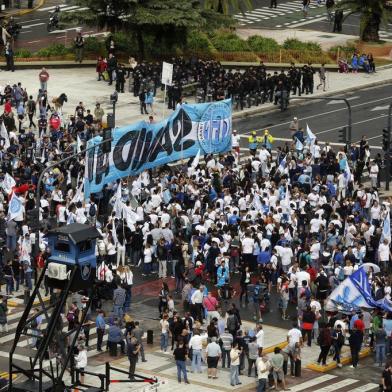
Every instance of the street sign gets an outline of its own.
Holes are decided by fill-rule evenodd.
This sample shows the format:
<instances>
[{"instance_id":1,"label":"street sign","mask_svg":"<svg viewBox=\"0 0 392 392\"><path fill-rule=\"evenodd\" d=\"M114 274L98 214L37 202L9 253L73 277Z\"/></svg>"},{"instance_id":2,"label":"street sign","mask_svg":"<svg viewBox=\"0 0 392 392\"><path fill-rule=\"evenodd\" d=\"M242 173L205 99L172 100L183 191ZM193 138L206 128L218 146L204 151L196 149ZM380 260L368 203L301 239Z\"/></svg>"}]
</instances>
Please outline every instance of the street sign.
<instances>
[{"instance_id":1,"label":"street sign","mask_svg":"<svg viewBox=\"0 0 392 392\"><path fill-rule=\"evenodd\" d=\"M167 63L168 62L163 62L162 67L162 76L161 83L167 86L171 86L172 85L173 69L173 64Z\"/></svg>"}]
</instances>

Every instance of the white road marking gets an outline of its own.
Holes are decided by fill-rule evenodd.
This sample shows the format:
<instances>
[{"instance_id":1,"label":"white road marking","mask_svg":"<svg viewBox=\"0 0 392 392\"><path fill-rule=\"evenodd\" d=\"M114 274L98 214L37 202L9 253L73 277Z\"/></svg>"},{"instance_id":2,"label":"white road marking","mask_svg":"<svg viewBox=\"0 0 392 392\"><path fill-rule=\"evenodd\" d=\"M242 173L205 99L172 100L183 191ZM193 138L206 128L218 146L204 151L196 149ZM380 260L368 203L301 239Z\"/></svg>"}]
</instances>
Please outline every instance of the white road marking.
<instances>
[{"instance_id":1,"label":"white road marking","mask_svg":"<svg viewBox=\"0 0 392 392\"><path fill-rule=\"evenodd\" d=\"M340 100L334 100L336 101L331 101L327 103L327 105L340 104L344 104L344 102ZM355 96L351 97L345 98L350 101L353 100L358 99L361 97L359 96Z\"/></svg>"},{"instance_id":2,"label":"white road marking","mask_svg":"<svg viewBox=\"0 0 392 392\"><path fill-rule=\"evenodd\" d=\"M329 381L335 378L337 376L325 374L327 375L320 376L295 386L290 386L290 391L293 392L299 392L308 388L314 387L315 386L323 382Z\"/></svg>"},{"instance_id":3,"label":"white road marking","mask_svg":"<svg viewBox=\"0 0 392 392\"><path fill-rule=\"evenodd\" d=\"M325 19L325 16L319 18L315 18L301 22L297 23L294 23L289 26L291 28L299 27L310 24L321 21Z\"/></svg>"},{"instance_id":4,"label":"white road marking","mask_svg":"<svg viewBox=\"0 0 392 392\"><path fill-rule=\"evenodd\" d=\"M30 25L23 26L23 28L28 28L44 25L46 25L46 23L42 22L40 23L38 23Z\"/></svg>"},{"instance_id":5,"label":"white road marking","mask_svg":"<svg viewBox=\"0 0 392 392\"><path fill-rule=\"evenodd\" d=\"M20 23L20 25L24 26L24 23L29 23L39 21L46 20L43 18L39 18L37 19L33 19L24 21Z\"/></svg>"},{"instance_id":6,"label":"white road marking","mask_svg":"<svg viewBox=\"0 0 392 392\"><path fill-rule=\"evenodd\" d=\"M318 388L317 391L320 392L331 392L335 391L340 388L343 388L347 386L358 382L359 380L352 379L348 378L337 383L329 385L323 388Z\"/></svg>"},{"instance_id":7,"label":"white road marking","mask_svg":"<svg viewBox=\"0 0 392 392\"><path fill-rule=\"evenodd\" d=\"M373 383L369 383L364 385L350 390L350 392L366 392L368 391L373 390L379 386L378 384Z\"/></svg>"},{"instance_id":8,"label":"white road marking","mask_svg":"<svg viewBox=\"0 0 392 392\"><path fill-rule=\"evenodd\" d=\"M380 119L381 118L387 117L386 113L385 115L381 115L377 117L372 118L360 121L352 123L352 125L356 125L364 123L371 121ZM341 129L343 127L348 126L346 125L347 124L343 125L330 129L314 133L317 135L325 133L330 132Z\"/></svg>"},{"instance_id":9,"label":"white road marking","mask_svg":"<svg viewBox=\"0 0 392 392\"><path fill-rule=\"evenodd\" d=\"M20 34L26 34L32 32L32 30L27 30L29 31L21 31Z\"/></svg>"},{"instance_id":10,"label":"white road marking","mask_svg":"<svg viewBox=\"0 0 392 392\"><path fill-rule=\"evenodd\" d=\"M341 111L348 110L346 109L348 108L345 107L321 113L301 118L298 116L296 117L299 117L299 120L305 120L319 117L323 115L326 115L334 113ZM351 105L351 108L362 107L362 106L382 101L388 100L392 98L392 96L382 98L355 105ZM286 125L290 124L291 121L286 121L288 122L285 122L269 126L269 128L273 128L283 126L281 125ZM251 131L249 131L243 134L247 135L245 134L250 134ZM258 129L255 131L259 131L264 129ZM316 99L318 97L315 97L315 101Z\"/></svg>"},{"instance_id":11,"label":"white road marking","mask_svg":"<svg viewBox=\"0 0 392 392\"><path fill-rule=\"evenodd\" d=\"M51 6L49 7L40 8L36 11L42 12L54 10L57 7L55 6ZM61 6L62 7L67 7L67 4L62 4L58 5L60 8L61 10Z\"/></svg>"},{"instance_id":12,"label":"white road marking","mask_svg":"<svg viewBox=\"0 0 392 392\"><path fill-rule=\"evenodd\" d=\"M384 105L386 106L377 106L370 110L370 111L374 111L387 110L389 107L389 105Z\"/></svg>"}]
</instances>

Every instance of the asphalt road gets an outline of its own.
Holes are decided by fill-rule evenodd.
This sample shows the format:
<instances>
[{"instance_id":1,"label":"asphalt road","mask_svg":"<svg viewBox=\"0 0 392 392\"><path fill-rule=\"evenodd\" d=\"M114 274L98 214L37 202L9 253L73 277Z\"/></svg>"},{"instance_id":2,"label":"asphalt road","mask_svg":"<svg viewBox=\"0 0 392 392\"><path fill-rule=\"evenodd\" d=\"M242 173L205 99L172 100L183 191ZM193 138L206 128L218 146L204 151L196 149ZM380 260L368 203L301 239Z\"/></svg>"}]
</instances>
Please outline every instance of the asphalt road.
<instances>
[{"instance_id":1,"label":"asphalt road","mask_svg":"<svg viewBox=\"0 0 392 392\"><path fill-rule=\"evenodd\" d=\"M326 13L325 0L318 4L316 0L312 0L309 12L306 18L302 11L302 0L277 0L277 8L269 9L270 0L254 0L254 9L244 14L239 13L235 15L241 27L252 28L272 28L309 29L331 34L334 24L326 19ZM343 34L359 36L359 15L355 14L348 17L343 24ZM380 33L381 39L392 40L392 23L381 26Z\"/></svg>"},{"instance_id":2,"label":"asphalt road","mask_svg":"<svg viewBox=\"0 0 392 392\"><path fill-rule=\"evenodd\" d=\"M298 117L301 127L306 128L306 123L318 137L320 141L338 142L338 130L348 125L348 110L344 103L337 101L329 102L318 100L299 105L292 100L287 111L282 113L278 110L260 114L250 117L233 121L233 129L237 129L240 134L247 134L251 131L269 129L272 135L277 138L290 138L289 125L293 117ZM387 125L388 106L392 101L392 83L384 86L369 88L338 96L349 99L352 110L352 141L359 141L363 134L368 137L370 145L376 150L381 148L382 131ZM242 146L246 147L246 138L244 138Z\"/></svg>"},{"instance_id":3,"label":"asphalt road","mask_svg":"<svg viewBox=\"0 0 392 392\"><path fill-rule=\"evenodd\" d=\"M43 7L29 14L15 18L18 23L22 25L22 30L16 42L16 49L25 48L34 51L55 43L69 45L76 35L76 32L80 30L83 35L100 35L95 28L93 28L86 26L78 26L55 30L49 33L47 30L47 26L51 14L57 5L59 5L61 12L79 12L83 7L72 5L72 0L47 0Z\"/></svg>"}]
</instances>

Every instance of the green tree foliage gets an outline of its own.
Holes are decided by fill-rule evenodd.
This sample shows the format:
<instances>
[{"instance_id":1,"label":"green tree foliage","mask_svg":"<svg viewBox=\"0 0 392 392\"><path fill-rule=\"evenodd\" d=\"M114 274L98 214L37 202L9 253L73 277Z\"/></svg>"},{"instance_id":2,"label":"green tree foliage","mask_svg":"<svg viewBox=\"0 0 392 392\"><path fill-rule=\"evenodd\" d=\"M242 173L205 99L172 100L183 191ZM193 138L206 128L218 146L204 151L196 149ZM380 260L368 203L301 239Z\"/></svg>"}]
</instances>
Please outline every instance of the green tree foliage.
<instances>
[{"instance_id":1,"label":"green tree foliage","mask_svg":"<svg viewBox=\"0 0 392 392\"><path fill-rule=\"evenodd\" d=\"M145 45L145 35L153 36L155 41L155 45L166 46L169 50L177 46L185 45L187 38L187 34L189 30L203 27L207 21L202 14L202 10L198 1L186 0L76 0L75 4L88 8L88 10L80 12L66 13L62 16L61 21L78 23L108 29L113 33L119 31L124 31L130 33L135 36L137 43L140 57L144 59Z\"/></svg>"},{"instance_id":2,"label":"green tree foliage","mask_svg":"<svg viewBox=\"0 0 392 392\"><path fill-rule=\"evenodd\" d=\"M376 42L380 40L379 35L380 26L385 23L392 20L392 11L389 5L390 2L386 0L342 0L337 6L343 10L347 10L348 12L345 16L346 19L350 14L360 13L360 40L368 42Z\"/></svg>"}]
</instances>

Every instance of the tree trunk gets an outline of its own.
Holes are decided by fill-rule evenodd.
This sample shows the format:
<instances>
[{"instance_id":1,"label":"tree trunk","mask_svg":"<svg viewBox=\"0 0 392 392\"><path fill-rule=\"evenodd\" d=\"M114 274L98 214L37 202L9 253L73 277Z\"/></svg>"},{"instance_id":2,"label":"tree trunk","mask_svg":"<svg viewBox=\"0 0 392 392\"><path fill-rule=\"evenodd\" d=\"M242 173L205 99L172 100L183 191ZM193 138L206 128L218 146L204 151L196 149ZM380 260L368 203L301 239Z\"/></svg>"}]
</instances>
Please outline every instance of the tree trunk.
<instances>
[{"instance_id":1,"label":"tree trunk","mask_svg":"<svg viewBox=\"0 0 392 392\"><path fill-rule=\"evenodd\" d=\"M369 15L362 15L361 20L361 24L363 27L361 30L361 40L367 42L377 42L381 39L379 37L380 21L379 17L376 15L373 14Z\"/></svg>"},{"instance_id":2,"label":"tree trunk","mask_svg":"<svg viewBox=\"0 0 392 392\"><path fill-rule=\"evenodd\" d=\"M145 52L144 43L142 32L138 28L137 35L138 49L140 58L139 61L143 61L145 56Z\"/></svg>"}]
</instances>

